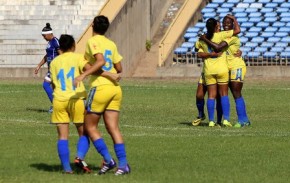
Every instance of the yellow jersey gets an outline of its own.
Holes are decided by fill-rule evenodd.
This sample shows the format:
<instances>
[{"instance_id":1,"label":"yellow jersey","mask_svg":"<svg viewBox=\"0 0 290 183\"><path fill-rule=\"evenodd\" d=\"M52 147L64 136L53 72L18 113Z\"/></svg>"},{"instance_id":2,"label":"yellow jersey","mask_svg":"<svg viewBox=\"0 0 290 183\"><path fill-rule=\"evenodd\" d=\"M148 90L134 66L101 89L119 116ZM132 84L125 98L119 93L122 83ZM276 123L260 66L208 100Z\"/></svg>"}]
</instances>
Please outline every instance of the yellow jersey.
<instances>
[{"instance_id":1,"label":"yellow jersey","mask_svg":"<svg viewBox=\"0 0 290 183\"><path fill-rule=\"evenodd\" d=\"M117 47L115 43L104 36L102 35L95 35L88 40L86 47L85 53L85 57L89 62L92 65L96 62L94 56L96 54L103 54L106 63L102 68L103 71L105 71L113 73L117 73L117 72L114 67L114 64L118 63L122 60L122 56L118 53ZM110 80L105 77L97 75L91 75L90 78L90 87L93 87L103 85L116 85L116 83L114 83Z\"/></svg>"},{"instance_id":2,"label":"yellow jersey","mask_svg":"<svg viewBox=\"0 0 290 183\"><path fill-rule=\"evenodd\" d=\"M85 88L82 82L81 82L79 87L75 87L73 84L74 78L80 75L80 74L83 70L84 66L88 63L85 59L83 55L71 52L65 52L54 59L51 63L50 68L51 78L54 85L55 86L53 94L54 98L60 101L67 101L72 98L77 99L86 98L86 93Z\"/></svg>"},{"instance_id":3,"label":"yellow jersey","mask_svg":"<svg viewBox=\"0 0 290 183\"><path fill-rule=\"evenodd\" d=\"M227 60L228 66L230 70L244 67L246 66L244 60L243 61L242 57L237 57L233 55L240 49L240 44L241 46L240 40L238 36L233 36L231 37L226 39L223 41L227 42L228 46L226 53L227 57Z\"/></svg>"},{"instance_id":4,"label":"yellow jersey","mask_svg":"<svg viewBox=\"0 0 290 183\"><path fill-rule=\"evenodd\" d=\"M223 49L222 51L222 55L218 57L214 58L208 58L204 59L204 66L203 71L205 74L206 75L218 74L228 72L228 67L226 57L226 49ZM233 35L233 30L229 30L231 31L224 31L216 33L214 33L214 35L211 41L218 44L228 38L232 37ZM214 50L205 43L206 42L200 41L200 48L198 52L202 52L209 53L213 52Z\"/></svg>"}]
</instances>

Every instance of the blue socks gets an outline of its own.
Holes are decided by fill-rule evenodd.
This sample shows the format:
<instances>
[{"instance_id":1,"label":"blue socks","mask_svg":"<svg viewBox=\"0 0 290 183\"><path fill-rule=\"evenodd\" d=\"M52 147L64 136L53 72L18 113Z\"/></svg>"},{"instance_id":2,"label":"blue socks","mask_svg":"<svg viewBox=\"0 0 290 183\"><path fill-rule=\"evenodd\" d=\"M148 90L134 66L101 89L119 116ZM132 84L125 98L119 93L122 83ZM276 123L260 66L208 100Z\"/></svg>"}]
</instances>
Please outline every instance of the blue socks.
<instances>
[{"instance_id":1,"label":"blue socks","mask_svg":"<svg viewBox=\"0 0 290 183\"><path fill-rule=\"evenodd\" d=\"M204 99L200 100L201 99L196 99L196 104L198 111L198 117L201 118L204 116L205 116L204 113L204 102L205 104Z\"/></svg>"},{"instance_id":2,"label":"blue socks","mask_svg":"<svg viewBox=\"0 0 290 183\"><path fill-rule=\"evenodd\" d=\"M221 124L223 114L221 102L221 98L219 97L217 97L216 100L216 105L217 119L217 123L220 124Z\"/></svg>"},{"instance_id":3,"label":"blue socks","mask_svg":"<svg viewBox=\"0 0 290 183\"><path fill-rule=\"evenodd\" d=\"M89 149L90 143L88 136L81 136L78 141L77 148L77 157L83 160Z\"/></svg>"},{"instance_id":4,"label":"blue socks","mask_svg":"<svg viewBox=\"0 0 290 183\"><path fill-rule=\"evenodd\" d=\"M127 164L126 153L125 149L125 145L123 144L115 144L114 147L115 152L119 162L119 167L125 167Z\"/></svg>"},{"instance_id":5,"label":"blue socks","mask_svg":"<svg viewBox=\"0 0 290 183\"><path fill-rule=\"evenodd\" d=\"M70 164L70 154L69 149L68 140L58 140L57 146L58 152L59 157L61 161L61 163L65 172L71 172L72 170Z\"/></svg>"},{"instance_id":6,"label":"blue socks","mask_svg":"<svg viewBox=\"0 0 290 183\"><path fill-rule=\"evenodd\" d=\"M110 154L103 138L102 138L95 140L93 143L95 147L98 152L99 153L103 156L104 160L106 163L110 163L110 162L112 158Z\"/></svg>"},{"instance_id":7,"label":"blue socks","mask_svg":"<svg viewBox=\"0 0 290 183\"><path fill-rule=\"evenodd\" d=\"M225 96L221 97L221 102L222 108L224 119L229 121L230 115L230 103L229 98L228 96Z\"/></svg>"},{"instance_id":8,"label":"blue socks","mask_svg":"<svg viewBox=\"0 0 290 183\"><path fill-rule=\"evenodd\" d=\"M208 113L209 121L214 121L214 117L215 103L215 99L208 99L207 101L207 105Z\"/></svg>"},{"instance_id":9,"label":"blue socks","mask_svg":"<svg viewBox=\"0 0 290 183\"><path fill-rule=\"evenodd\" d=\"M43 87L46 93L49 98L49 99L51 102L52 104L53 96L53 89L51 88L51 84L48 82L44 81L43 83Z\"/></svg>"},{"instance_id":10,"label":"blue socks","mask_svg":"<svg viewBox=\"0 0 290 183\"><path fill-rule=\"evenodd\" d=\"M246 112L246 108L245 103L243 97L239 97L241 98L235 99L236 106L236 110L238 118L238 122L242 123L250 121L248 119L248 117Z\"/></svg>"}]
</instances>

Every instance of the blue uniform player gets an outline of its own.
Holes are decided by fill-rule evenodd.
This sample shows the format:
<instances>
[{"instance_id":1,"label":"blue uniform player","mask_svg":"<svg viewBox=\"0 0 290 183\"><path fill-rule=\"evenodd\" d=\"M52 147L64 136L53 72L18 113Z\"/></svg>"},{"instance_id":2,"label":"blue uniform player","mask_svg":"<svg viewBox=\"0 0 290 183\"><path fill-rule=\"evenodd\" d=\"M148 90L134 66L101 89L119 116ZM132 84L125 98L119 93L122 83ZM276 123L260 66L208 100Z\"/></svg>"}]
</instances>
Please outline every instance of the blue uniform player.
<instances>
[{"instance_id":1,"label":"blue uniform player","mask_svg":"<svg viewBox=\"0 0 290 183\"><path fill-rule=\"evenodd\" d=\"M48 41L47 47L46 50L46 54L41 61L37 66L34 71L35 74L38 74L38 72L42 65L44 65L46 62L48 66L48 71L44 79L43 83L43 87L50 101L52 102L53 98L53 90L51 87L51 81L49 69L51 61L57 56L61 53L59 49L59 42L57 38L53 35L52 29L49 23L47 23L45 27L42 30L42 35L45 40ZM52 107L50 107L49 112L52 112Z\"/></svg>"}]
</instances>

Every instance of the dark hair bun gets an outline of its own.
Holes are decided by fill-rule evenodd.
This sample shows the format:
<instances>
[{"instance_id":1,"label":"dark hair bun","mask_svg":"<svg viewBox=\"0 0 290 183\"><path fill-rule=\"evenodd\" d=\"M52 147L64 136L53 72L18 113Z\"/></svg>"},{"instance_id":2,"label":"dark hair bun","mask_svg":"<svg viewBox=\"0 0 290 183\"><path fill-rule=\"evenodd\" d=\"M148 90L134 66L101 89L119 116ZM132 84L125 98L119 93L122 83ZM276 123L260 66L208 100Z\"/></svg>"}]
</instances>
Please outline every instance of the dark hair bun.
<instances>
[{"instance_id":1,"label":"dark hair bun","mask_svg":"<svg viewBox=\"0 0 290 183\"><path fill-rule=\"evenodd\" d=\"M50 23L46 23L46 27L48 28L52 28L51 27Z\"/></svg>"}]
</instances>

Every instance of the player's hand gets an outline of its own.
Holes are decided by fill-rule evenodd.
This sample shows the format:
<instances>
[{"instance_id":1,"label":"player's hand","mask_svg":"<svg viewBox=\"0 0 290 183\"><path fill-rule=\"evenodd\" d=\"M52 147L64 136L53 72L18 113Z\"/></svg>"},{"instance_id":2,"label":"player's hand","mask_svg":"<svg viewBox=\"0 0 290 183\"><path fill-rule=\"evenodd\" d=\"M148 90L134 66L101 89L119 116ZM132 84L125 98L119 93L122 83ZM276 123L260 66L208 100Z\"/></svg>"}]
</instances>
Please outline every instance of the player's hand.
<instances>
[{"instance_id":1,"label":"player's hand","mask_svg":"<svg viewBox=\"0 0 290 183\"><path fill-rule=\"evenodd\" d=\"M206 37L206 34L201 34L203 35L200 35L199 39L203 41L205 41Z\"/></svg>"},{"instance_id":2,"label":"player's hand","mask_svg":"<svg viewBox=\"0 0 290 183\"><path fill-rule=\"evenodd\" d=\"M217 52L219 53L215 52L211 52L211 57L218 57L222 55L222 52Z\"/></svg>"},{"instance_id":3,"label":"player's hand","mask_svg":"<svg viewBox=\"0 0 290 183\"><path fill-rule=\"evenodd\" d=\"M235 20L235 17L232 15L229 14L227 15L226 16L233 20Z\"/></svg>"},{"instance_id":4,"label":"player's hand","mask_svg":"<svg viewBox=\"0 0 290 183\"><path fill-rule=\"evenodd\" d=\"M237 52L233 55L236 57L241 57L242 55L242 51L241 50L237 50Z\"/></svg>"},{"instance_id":5,"label":"player's hand","mask_svg":"<svg viewBox=\"0 0 290 183\"><path fill-rule=\"evenodd\" d=\"M80 75L74 79L74 83L73 83L75 87L79 87L82 81L84 80L85 76L81 75Z\"/></svg>"},{"instance_id":6,"label":"player's hand","mask_svg":"<svg viewBox=\"0 0 290 183\"><path fill-rule=\"evenodd\" d=\"M112 73L111 78L114 82L119 82L121 79L121 75L119 74Z\"/></svg>"},{"instance_id":7,"label":"player's hand","mask_svg":"<svg viewBox=\"0 0 290 183\"><path fill-rule=\"evenodd\" d=\"M34 71L34 74L38 74L39 68L40 67L36 67Z\"/></svg>"}]
</instances>

